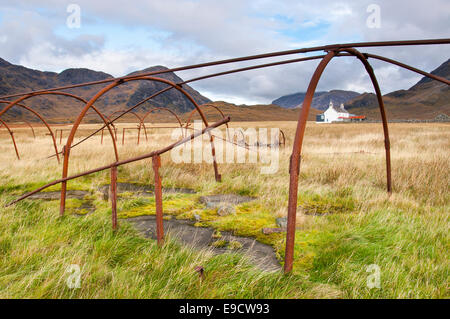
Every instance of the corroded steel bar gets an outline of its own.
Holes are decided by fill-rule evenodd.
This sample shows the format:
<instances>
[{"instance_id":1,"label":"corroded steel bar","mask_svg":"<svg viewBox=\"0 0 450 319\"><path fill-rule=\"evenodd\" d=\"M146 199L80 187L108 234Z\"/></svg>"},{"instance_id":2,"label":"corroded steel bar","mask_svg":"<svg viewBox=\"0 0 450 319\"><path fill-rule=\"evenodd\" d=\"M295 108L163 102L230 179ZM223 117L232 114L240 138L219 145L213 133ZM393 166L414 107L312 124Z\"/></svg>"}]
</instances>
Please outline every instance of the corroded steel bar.
<instances>
[{"instance_id":1,"label":"corroded steel bar","mask_svg":"<svg viewBox=\"0 0 450 319\"><path fill-rule=\"evenodd\" d=\"M369 75L375 90L377 98L382 120L384 137L385 150L386 158L386 169L387 187L387 191L390 195L392 192L391 163L390 150L390 143L387 117L385 109L381 91L373 69L367 60L362 53L355 49L349 48L350 49L345 49L345 51L357 57L363 64L366 70Z\"/></svg>"},{"instance_id":2,"label":"corroded steel bar","mask_svg":"<svg viewBox=\"0 0 450 319\"><path fill-rule=\"evenodd\" d=\"M103 95L110 90L117 86L130 81L136 81L141 80L158 82L166 84L176 89L181 93L187 98L188 98L195 108L198 108L199 113L205 126L208 127L208 123L206 118L193 98L183 89L181 87L170 81L165 79L160 78L141 76L129 79L122 79L114 82L105 87L98 92L91 99L85 106L73 124L72 129L66 143L66 149L69 150L70 149L76 132L82 120L90 108L94 108L93 104ZM64 157L62 173L62 178L67 177L68 171L69 160L68 158L70 153L65 151ZM218 172L217 163L214 155L213 157L213 164L216 181L221 178ZM61 214L63 214L65 207L65 202L60 203ZM63 199L62 195L60 199Z\"/></svg>"},{"instance_id":3,"label":"corroded steel bar","mask_svg":"<svg viewBox=\"0 0 450 319\"><path fill-rule=\"evenodd\" d=\"M86 100L81 97L71 93L63 92L45 91L36 93L32 93L24 95L19 98L15 100L10 102L4 109L0 110L0 117L7 111L15 105L25 100L36 96L43 95L53 95L69 97L75 99L84 103L87 103ZM92 109L97 113L104 123L106 127L107 127L112 139L114 151L117 161L118 159L118 154L117 149L113 135L109 123L100 111L92 104Z\"/></svg>"},{"instance_id":4,"label":"corroded steel bar","mask_svg":"<svg viewBox=\"0 0 450 319\"><path fill-rule=\"evenodd\" d=\"M147 76L172 72L181 71L212 66L231 63L240 62L251 60L269 58L287 55L320 51L325 51L336 50L344 48L369 47L400 46L419 45L450 44L450 38L444 38L442 39L408 40L398 41L361 42L357 43L334 44L321 46L283 51L274 52L256 55L241 57L210 62L163 70L148 72L138 75L132 75L116 78L111 78L103 80L58 87L22 93L0 96L0 98L7 98L20 96L31 93L38 93L46 91L53 91L91 85L109 83L117 81L130 79L141 76Z\"/></svg>"},{"instance_id":5,"label":"corroded steel bar","mask_svg":"<svg viewBox=\"0 0 450 319\"><path fill-rule=\"evenodd\" d=\"M138 130L138 140L137 145L139 145L139 141L140 131L139 133L141 126L139 125L136 127L125 127L123 128L122 141L122 145L124 145L125 137L125 132L128 130Z\"/></svg>"},{"instance_id":6,"label":"corroded steel bar","mask_svg":"<svg viewBox=\"0 0 450 319\"><path fill-rule=\"evenodd\" d=\"M291 154L289 171L290 175L289 193L288 214L287 227L286 242L285 257L284 272L288 273L292 271L294 254L295 230L296 226L298 180L300 165L300 159L304 133L305 131L307 119L316 87L321 76L326 66L337 53L334 51L330 51L320 62L313 75L309 84L302 106L297 125L292 154Z\"/></svg>"},{"instance_id":7,"label":"corroded steel bar","mask_svg":"<svg viewBox=\"0 0 450 319\"><path fill-rule=\"evenodd\" d=\"M111 117L116 114L122 112L122 114L127 113L129 113L133 115L137 118L139 122L138 140L137 144L139 145L140 137L140 131L141 125L144 129L146 140L147 138L147 134L145 129L145 125L143 121L143 118L136 113L129 110L123 109L124 110L119 110L114 112L109 115L109 117ZM111 119L110 121L113 126Z\"/></svg>"},{"instance_id":8,"label":"corroded steel bar","mask_svg":"<svg viewBox=\"0 0 450 319\"><path fill-rule=\"evenodd\" d=\"M448 85L450 85L450 81L445 78L424 71L408 65L395 60L391 59L381 56L373 54L366 53L362 53L362 54L366 59L368 58L372 58L384 61L401 67L406 69L417 73L430 78Z\"/></svg>"},{"instance_id":9,"label":"corroded steel bar","mask_svg":"<svg viewBox=\"0 0 450 319\"><path fill-rule=\"evenodd\" d=\"M146 113L142 118L142 122L145 123L145 119L152 113L157 110L163 110L168 112L173 115L176 119L181 129L182 127L182 123L180 119L176 113L169 109L164 107L154 107ZM148 142L147 135L147 134L145 126L144 127L144 131L146 135L146 139Z\"/></svg>"},{"instance_id":10,"label":"corroded steel bar","mask_svg":"<svg viewBox=\"0 0 450 319\"><path fill-rule=\"evenodd\" d=\"M47 184L32 191L7 204L6 206L9 206L20 201L49 187L60 183L62 184L70 180L71 180L98 172L109 169L113 166L119 166L138 161L152 157L156 155L161 155L180 145L181 145L213 129L230 121L229 117L208 126L199 131L195 132L189 136L182 139L176 142L171 144L165 148L132 158L125 160L120 161L94 169L86 171L82 173L59 179Z\"/></svg>"},{"instance_id":11,"label":"corroded steel bar","mask_svg":"<svg viewBox=\"0 0 450 319\"><path fill-rule=\"evenodd\" d=\"M61 184L60 206L60 216L64 216L66 197L67 185L67 181L63 181ZM70 148L67 148L65 144L63 147L63 153L62 153L64 157L63 166L68 160L68 153L70 152Z\"/></svg>"},{"instance_id":12,"label":"corroded steel bar","mask_svg":"<svg viewBox=\"0 0 450 319\"><path fill-rule=\"evenodd\" d=\"M155 199L156 221L156 231L158 246L162 246L164 238L163 217L162 194L162 188L161 179L159 173L159 169L161 165L161 160L159 155L152 156L152 164L154 172L154 185L155 183L154 189Z\"/></svg>"},{"instance_id":13,"label":"corroded steel bar","mask_svg":"<svg viewBox=\"0 0 450 319\"><path fill-rule=\"evenodd\" d=\"M2 120L0 118L0 121L7 130L8 131L10 136L12 140L16 155L18 160L20 160L20 157L15 140L13 131L11 131L11 130L7 124Z\"/></svg>"},{"instance_id":14,"label":"corroded steel bar","mask_svg":"<svg viewBox=\"0 0 450 319\"><path fill-rule=\"evenodd\" d=\"M110 178L111 178L110 187L111 206L112 212L112 226L113 230L117 230L117 165L116 167L115 165L111 167Z\"/></svg>"},{"instance_id":15,"label":"corroded steel bar","mask_svg":"<svg viewBox=\"0 0 450 319\"><path fill-rule=\"evenodd\" d=\"M34 129L31 124L32 123L30 123L27 121L22 121L28 126L29 126L32 132L33 138L35 139L36 137Z\"/></svg>"},{"instance_id":16,"label":"corroded steel bar","mask_svg":"<svg viewBox=\"0 0 450 319\"><path fill-rule=\"evenodd\" d=\"M286 143L286 138L284 133L280 128L279 132L280 130L280 134L282 138L281 141L279 138L279 145L283 145L284 148Z\"/></svg>"},{"instance_id":17,"label":"corroded steel bar","mask_svg":"<svg viewBox=\"0 0 450 319\"><path fill-rule=\"evenodd\" d=\"M47 128L52 139L53 145L55 150L55 154L58 162L59 164L60 162L57 145L56 141L55 136L49 125L43 117L37 112L31 108L23 104L19 103L16 104L16 105L27 110L32 113L41 120L41 121ZM10 104L10 101L2 100L0 100L0 103L6 104Z\"/></svg>"}]
</instances>

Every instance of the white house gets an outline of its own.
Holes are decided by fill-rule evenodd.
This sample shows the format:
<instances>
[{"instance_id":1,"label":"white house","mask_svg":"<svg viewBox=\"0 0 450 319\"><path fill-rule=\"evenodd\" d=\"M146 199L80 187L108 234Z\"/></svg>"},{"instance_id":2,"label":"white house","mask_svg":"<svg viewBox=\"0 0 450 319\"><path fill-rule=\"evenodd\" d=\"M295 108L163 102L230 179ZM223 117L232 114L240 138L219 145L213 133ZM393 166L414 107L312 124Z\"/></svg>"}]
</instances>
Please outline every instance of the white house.
<instances>
[{"instance_id":1,"label":"white house","mask_svg":"<svg viewBox=\"0 0 450 319\"><path fill-rule=\"evenodd\" d=\"M346 110L345 109L343 104L341 103L340 107L336 107L334 106L332 101L330 101L328 109L323 113L316 116L316 123L324 123L341 122L345 121L362 120L366 118L363 116L357 116L353 114L351 114Z\"/></svg>"}]
</instances>

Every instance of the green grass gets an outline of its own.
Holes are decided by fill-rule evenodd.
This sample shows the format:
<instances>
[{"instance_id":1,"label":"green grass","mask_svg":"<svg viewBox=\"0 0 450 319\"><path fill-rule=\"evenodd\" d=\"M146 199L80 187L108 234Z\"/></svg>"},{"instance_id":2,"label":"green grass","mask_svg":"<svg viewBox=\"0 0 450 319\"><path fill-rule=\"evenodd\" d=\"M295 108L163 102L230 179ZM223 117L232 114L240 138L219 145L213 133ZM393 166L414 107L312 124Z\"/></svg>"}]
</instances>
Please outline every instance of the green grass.
<instances>
[{"instance_id":1,"label":"green grass","mask_svg":"<svg viewBox=\"0 0 450 319\"><path fill-rule=\"evenodd\" d=\"M307 297L301 276L285 276L280 273L265 273L251 266L242 256L231 253L215 256L208 252L200 252L183 247L169 238L163 248L159 248L154 241L143 238L129 224L122 222L117 233L112 233L108 209L104 209L85 217L77 217L70 215L60 218L55 214L54 203L36 202L22 202L15 206L4 209L0 221L0 297L5 298L270 298ZM66 268L75 263L81 267L81 289L69 289L65 282L70 274ZM206 280L201 284L194 267L200 265L205 268Z\"/></svg>"},{"instance_id":2,"label":"green grass","mask_svg":"<svg viewBox=\"0 0 450 319\"><path fill-rule=\"evenodd\" d=\"M95 214L79 217L72 215L84 200L68 199L68 215L58 218L58 201L23 201L12 207L4 208L0 220L0 297L8 298L273 298L336 297L361 298L444 298L449 296L446 287L449 275L447 226L448 218L444 211L423 209L421 214L411 213L411 208L393 209L388 204L363 214L354 211L359 206L348 189L335 191L318 194L307 192L301 195L300 208L312 207L316 210L330 209L334 214L322 216L311 216L313 226L298 230L296 234L294 272L288 276L277 273L266 273L254 267L241 255L231 253L236 246L221 239L221 231L229 231L238 236L252 237L274 247L281 262L284 256L284 233L265 235L261 232L263 227L276 227L274 214L257 200L237 206L236 214L220 217L214 209L206 209L198 200L199 194L169 194L164 196L165 215L192 220L197 213L202 219L196 226L215 227L216 247L228 247L230 253L216 256L207 251L197 251L182 246L169 238L163 247L159 249L153 240L144 238L125 222L125 218L154 213L154 199L125 197L118 202L121 219L119 230L114 234L111 229L109 203L100 199L100 194L88 196L98 208ZM81 266L81 289L69 289L65 283L70 273L66 270L72 263ZM367 287L367 266L377 264L381 269L381 289ZM201 264L206 270L206 279L202 284L193 268ZM18 188L2 193L4 201L12 199Z\"/></svg>"}]
</instances>

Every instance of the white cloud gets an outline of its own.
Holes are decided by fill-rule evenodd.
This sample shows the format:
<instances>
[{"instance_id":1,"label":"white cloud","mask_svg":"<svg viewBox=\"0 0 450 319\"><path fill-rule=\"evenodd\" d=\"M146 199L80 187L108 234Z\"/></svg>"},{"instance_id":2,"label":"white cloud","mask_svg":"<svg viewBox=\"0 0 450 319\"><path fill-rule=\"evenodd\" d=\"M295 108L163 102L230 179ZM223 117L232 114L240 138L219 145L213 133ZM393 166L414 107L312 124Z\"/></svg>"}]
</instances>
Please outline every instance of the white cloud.
<instances>
[{"instance_id":1,"label":"white cloud","mask_svg":"<svg viewBox=\"0 0 450 319\"><path fill-rule=\"evenodd\" d=\"M378 1L381 11L381 29L371 29L366 26L367 7L373 0L356 1L344 0L340 1L256 0L247 1L235 0L220 1L198 0L157 0L125 3L118 0L101 1L81 0L75 2L80 5L82 14L81 29L75 32L64 27L67 16L66 7L71 1L41 0L17 0L13 2L0 0L0 58L36 69L58 71L71 67L85 67L119 76L140 69L159 64L171 67L237 56L333 43L402 39L439 38L449 36L450 1L444 0ZM194 87L210 97L250 103L266 103L284 94L305 90L318 61L259 70L216 78L194 83ZM340 58L332 62L325 72L318 86L319 91L336 88L363 91L372 91L371 84L359 61L346 58ZM432 70L448 58L448 51L438 47L422 47L412 48L400 47L379 49L373 48L364 51L381 54L427 70ZM379 62L373 62L383 92L409 87L420 78L413 73ZM231 67L231 66L184 72L179 74L183 79Z\"/></svg>"}]
</instances>

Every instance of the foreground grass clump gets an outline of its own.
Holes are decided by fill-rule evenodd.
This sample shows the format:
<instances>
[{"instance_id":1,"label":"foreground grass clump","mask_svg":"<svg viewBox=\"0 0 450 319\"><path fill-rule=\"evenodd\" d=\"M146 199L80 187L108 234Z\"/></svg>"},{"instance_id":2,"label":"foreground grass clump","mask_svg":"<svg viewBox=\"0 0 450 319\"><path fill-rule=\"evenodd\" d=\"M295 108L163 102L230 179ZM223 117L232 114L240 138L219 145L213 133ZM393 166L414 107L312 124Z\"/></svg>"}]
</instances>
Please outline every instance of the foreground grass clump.
<instances>
[{"instance_id":1,"label":"foreground grass clump","mask_svg":"<svg viewBox=\"0 0 450 319\"><path fill-rule=\"evenodd\" d=\"M107 210L84 217L66 216L60 219L46 204L23 202L15 207L4 209L0 221L0 298L229 298L296 298L306 296L301 278L296 276L286 277L279 273L266 273L254 268L241 256L233 254L214 256L209 252L198 252L181 246L169 238L163 248L159 248L154 241L143 238L127 223L122 223L116 233L112 232ZM78 265L81 270L80 289L69 289L66 283L71 274L68 270L69 265ZM205 269L206 279L201 285L194 267L201 264Z\"/></svg>"}]
</instances>

